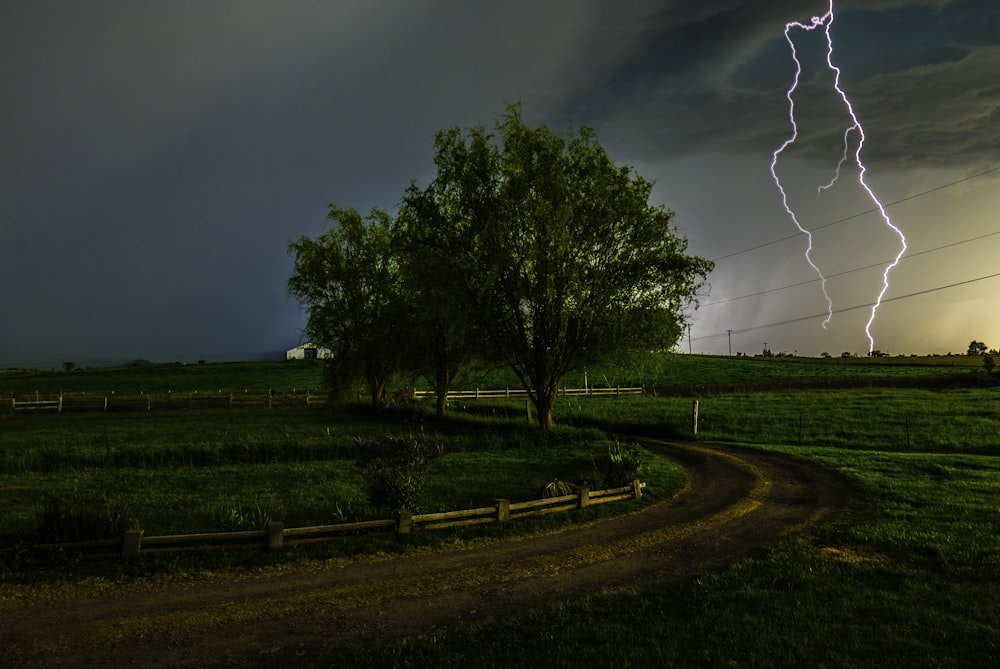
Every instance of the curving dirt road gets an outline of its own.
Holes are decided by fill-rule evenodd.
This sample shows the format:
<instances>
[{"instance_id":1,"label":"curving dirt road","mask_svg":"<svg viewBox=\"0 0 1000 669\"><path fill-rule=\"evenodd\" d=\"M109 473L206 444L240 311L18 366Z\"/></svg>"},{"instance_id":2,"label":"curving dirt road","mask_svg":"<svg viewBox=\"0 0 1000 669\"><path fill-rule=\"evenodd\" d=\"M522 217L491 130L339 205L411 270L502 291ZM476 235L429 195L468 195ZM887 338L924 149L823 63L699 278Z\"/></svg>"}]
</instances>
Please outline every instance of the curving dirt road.
<instances>
[{"instance_id":1,"label":"curving dirt road","mask_svg":"<svg viewBox=\"0 0 1000 669\"><path fill-rule=\"evenodd\" d=\"M721 446L643 443L679 463L686 471L685 487L670 499L628 515L549 534L472 548L280 570L271 574L158 586L137 584L42 599L15 597L0 601L0 665L23 667L157 667L268 666L325 657L341 649L497 618L530 608L608 590L654 583L714 569L807 527L844 506L847 488L840 476L818 465L786 456Z\"/></svg>"}]
</instances>

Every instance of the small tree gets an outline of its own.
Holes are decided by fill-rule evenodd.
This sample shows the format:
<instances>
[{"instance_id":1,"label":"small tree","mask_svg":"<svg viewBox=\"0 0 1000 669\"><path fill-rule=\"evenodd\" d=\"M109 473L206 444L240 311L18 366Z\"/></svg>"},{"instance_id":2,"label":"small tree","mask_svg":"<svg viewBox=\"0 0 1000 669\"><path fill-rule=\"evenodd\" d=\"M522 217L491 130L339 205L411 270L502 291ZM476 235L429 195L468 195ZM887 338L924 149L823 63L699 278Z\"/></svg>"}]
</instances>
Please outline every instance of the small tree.
<instances>
[{"instance_id":1,"label":"small tree","mask_svg":"<svg viewBox=\"0 0 1000 669\"><path fill-rule=\"evenodd\" d=\"M995 366L995 362L994 358L990 355L983 355L983 364L988 373L991 373Z\"/></svg>"},{"instance_id":2,"label":"small tree","mask_svg":"<svg viewBox=\"0 0 1000 669\"><path fill-rule=\"evenodd\" d=\"M987 347L984 343L979 341L973 340L969 345L967 352L967 355L972 356L983 355L987 353Z\"/></svg>"}]
</instances>

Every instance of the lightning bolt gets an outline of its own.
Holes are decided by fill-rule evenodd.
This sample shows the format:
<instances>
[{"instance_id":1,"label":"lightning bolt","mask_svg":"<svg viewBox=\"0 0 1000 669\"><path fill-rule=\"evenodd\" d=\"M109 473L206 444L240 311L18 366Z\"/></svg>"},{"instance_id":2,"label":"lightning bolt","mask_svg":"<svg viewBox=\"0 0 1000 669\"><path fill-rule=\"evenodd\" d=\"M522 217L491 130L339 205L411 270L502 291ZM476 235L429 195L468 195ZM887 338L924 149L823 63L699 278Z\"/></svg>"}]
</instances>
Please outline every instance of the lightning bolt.
<instances>
[{"instance_id":1,"label":"lightning bolt","mask_svg":"<svg viewBox=\"0 0 1000 669\"><path fill-rule=\"evenodd\" d=\"M813 240L811 232L803 227L788 202L787 195L777 175L776 168L780 155L798 139L798 128L795 118L794 94L798 86L802 68L791 34L794 28L810 32L822 27L827 42L826 59L827 66L834 74L834 89L841 99L852 122L844 131L844 149L831 182L817 187L818 194L830 188L839 180L841 169L850 154L852 132L858 135L857 145L853 155L854 161L858 168L858 182L876 207L886 226L898 236L901 248L894 259L884 270L882 286L865 327L870 352L874 351L874 339L871 329L885 294L889 287L889 273L900 261L907 249L906 239L901 229L893 224L884 206L865 179L867 169L861 157L866 135L850 100L840 85L841 70L833 63L833 41L831 31L834 20L834 1L830 0L828 12L821 16L813 16L809 25L798 22L790 22L785 25L784 34L796 66L793 82L786 94L789 104L789 117L793 133L772 155L771 174L781 195L783 206L795 225L807 238L806 260L821 279L821 288L827 303L827 315L822 324L825 329L833 316L832 300L826 288L826 278L812 260Z\"/></svg>"}]
</instances>

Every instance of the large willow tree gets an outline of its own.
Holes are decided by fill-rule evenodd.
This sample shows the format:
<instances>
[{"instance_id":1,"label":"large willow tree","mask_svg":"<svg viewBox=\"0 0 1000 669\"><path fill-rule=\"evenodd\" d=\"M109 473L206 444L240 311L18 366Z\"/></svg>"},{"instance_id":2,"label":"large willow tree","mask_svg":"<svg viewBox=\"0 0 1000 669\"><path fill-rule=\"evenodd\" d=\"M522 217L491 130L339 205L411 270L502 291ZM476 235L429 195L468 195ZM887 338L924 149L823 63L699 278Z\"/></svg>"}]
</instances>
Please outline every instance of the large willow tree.
<instances>
[{"instance_id":1,"label":"large willow tree","mask_svg":"<svg viewBox=\"0 0 1000 669\"><path fill-rule=\"evenodd\" d=\"M543 430L552 428L554 403L566 373L593 359L634 348L670 348L677 343L683 328L682 308L690 302L713 264L685 253L687 242L673 229L672 212L649 203L652 184L627 167L616 165L603 150L591 129L585 127L573 136L557 136L544 127L527 127L516 104L499 118L493 135L484 128L442 130L435 138L437 175L424 189L411 184L399 214L421 262L427 263L457 309L472 317L496 354L513 369L528 391Z\"/></svg>"}]
</instances>

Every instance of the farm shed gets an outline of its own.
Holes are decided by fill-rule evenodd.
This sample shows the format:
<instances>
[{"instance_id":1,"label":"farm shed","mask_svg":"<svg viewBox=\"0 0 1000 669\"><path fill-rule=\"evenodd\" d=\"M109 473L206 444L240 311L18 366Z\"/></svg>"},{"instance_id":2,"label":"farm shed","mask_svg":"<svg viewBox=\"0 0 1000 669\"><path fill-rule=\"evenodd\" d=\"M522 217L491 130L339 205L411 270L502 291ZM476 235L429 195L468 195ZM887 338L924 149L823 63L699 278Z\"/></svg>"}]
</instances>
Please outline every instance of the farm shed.
<instances>
[{"instance_id":1,"label":"farm shed","mask_svg":"<svg viewBox=\"0 0 1000 669\"><path fill-rule=\"evenodd\" d=\"M332 357L331 351L326 348L317 346L311 343L306 343L286 351L286 360L319 359L324 359Z\"/></svg>"}]
</instances>

